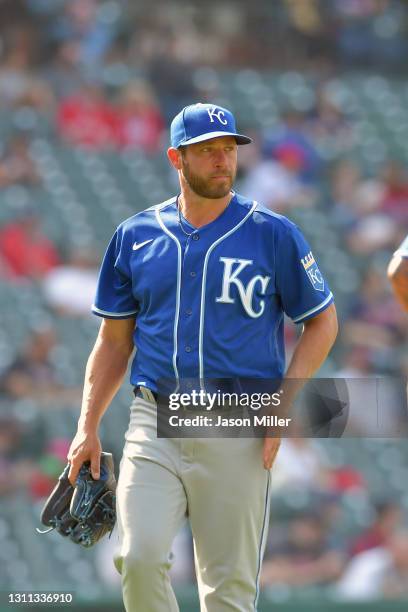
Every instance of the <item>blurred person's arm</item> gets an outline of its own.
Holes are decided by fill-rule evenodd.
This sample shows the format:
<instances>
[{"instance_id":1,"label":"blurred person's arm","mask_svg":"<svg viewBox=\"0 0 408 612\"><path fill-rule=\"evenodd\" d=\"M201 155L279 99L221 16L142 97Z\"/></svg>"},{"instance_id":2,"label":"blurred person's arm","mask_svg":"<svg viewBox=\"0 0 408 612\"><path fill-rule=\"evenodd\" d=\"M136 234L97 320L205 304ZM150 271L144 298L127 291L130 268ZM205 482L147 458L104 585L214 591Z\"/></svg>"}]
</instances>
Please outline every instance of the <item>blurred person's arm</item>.
<instances>
[{"instance_id":1,"label":"blurred person's arm","mask_svg":"<svg viewBox=\"0 0 408 612\"><path fill-rule=\"evenodd\" d=\"M77 432L69 450L68 459L71 464L69 479L74 484L78 472L83 462L90 459L93 478L99 478L100 456L102 450L98 434L99 425L103 415L120 387L127 369L128 362L134 348L133 335L135 324L135 318L121 320L109 319L103 319L95 345L89 357L86 368L81 412L78 422Z\"/></svg>"},{"instance_id":2,"label":"blurred person's arm","mask_svg":"<svg viewBox=\"0 0 408 612\"><path fill-rule=\"evenodd\" d=\"M262 585L265 586L276 584L284 584L295 587L302 587L329 583L338 579L341 575L345 565L345 560L343 555L339 552L334 550L325 552L316 560L299 563L286 556L278 556L269 560L264 563L261 580Z\"/></svg>"},{"instance_id":3,"label":"blurred person's arm","mask_svg":"<svg viewBox=\"0 0 408 612\"><path fill-rule=\"evenodd\" d=\"M367 601L375 599L380 599L384 596L382 591L383 587L384 577L391 571L391 563L388 551L381 546L359 554L350 560L343 573L335 585L334 592L336 599L347 601Z\"/></svg>"},{"instance_id":4,"label":"blurred person's arm","mask_svg":"<svg viewBox=\"0 0 408 612\"><path fill-rule=\"evenodd\" d=\"M381 595L386 599L405 599L408 595L408 577L407 572L398 572L394 570L389 573L385 578L382 584L382 590Z\"/></svg>"},{"instance_id":5,"label":"blurred person's arm","mask_svg":"<svg viewBox=\"0 0 408 612\"><path fill-rule=\"evenodd\" d=\"M396 297L404 309L408 312L408 258L398 254L398 251L392 258L388 267L387 274Z\"/></svg>"},{"instance_id":6,"label":"blurred person's arm","mask_svg":"<svg viewBox=\"0 0 408 612\"><path fill-rule=\"evenodd\" d=\"M297 568L296 571L297 575L296 582L299 586L314 585L329 583L339 579L345 567L345 556L340 552L335 550L331 550L325 552L317 559Z\"/></svg>"}]
</instances>

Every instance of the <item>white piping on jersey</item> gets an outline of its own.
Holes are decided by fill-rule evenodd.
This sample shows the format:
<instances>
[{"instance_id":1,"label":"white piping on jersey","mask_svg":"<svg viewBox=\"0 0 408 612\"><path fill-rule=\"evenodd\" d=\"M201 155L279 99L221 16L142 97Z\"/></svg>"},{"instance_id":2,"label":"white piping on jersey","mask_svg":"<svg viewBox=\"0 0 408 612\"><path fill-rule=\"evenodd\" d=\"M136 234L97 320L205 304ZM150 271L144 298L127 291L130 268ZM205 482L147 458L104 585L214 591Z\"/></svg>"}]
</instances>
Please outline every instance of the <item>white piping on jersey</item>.
<instances>
[{"instance_id":1,"label":"white piping on jersey","mask_svg":"<svg viewBox=\"0 0 408 612\"><path fill-rule=\"evenodd\" d=\"M178 382L179 378L177 364L178 343L177 338L180 307L181 279L181 273L182 253L181 244L175 235L167 229L160 216L160 210L169 203L168 199L163 205L156 208L155 215L158 222L163 231L173 239L176 244L178 251L177 279L176 296L176 302L174 323L173 336L174 351L173 352L173 367L176 379Z\"/></svg>"},{"instance_id":2,"label":"white piping on jersey","mask_svg":"<svg viewBox=\"0 0 408 612\"><path fill-rule=\"evenodd\" d=\"M252 214L258 204L255 200L250 210L242 220L234 227L225 234L212 243L207 252L204 261L202 282L201 295L200 315L199 336L199 373L200 381L202 381L204 377L203 350L203 338L204 322L205 300L205 289L209 256L215 247L241 227Z\"/></svg>"},{"instance_id":3,"label":"white piping on jersey","mask_svg":"<svg viewBox=\"0 0 408 612\"><path fill-rule=\"evenodd\" d=\"M333 295L331 291L330 293L324 301L317 306L313 308L299 316L293 319L292 319L294 323L296 323L300 322L303 318L308 316L318 311L324 307L333 297Z\"/></svg>"},{"instance_id":4,"label":"white piping on jersey","mask_svg":"<svg viewBox=\"0 0 408 612\"><path fill-rule=\"evenodd\" d=\"M271 477L271 470L268 470L264 512L263 521L259 546L258 551L258 562L256 578L256 592L254 602L254 611L256 612L259 595L259 590L260 574L261 566L266 544L266 538L268 531L270 511L270 503L271 497L270 493Z\"/></svg>"},{"instance_id":5,"label":"white piping on jersey","mask_svg":"<svg viewBox=\"0 0 408 612\"><path fill-rule=\"evenodd\" d=\"M96 313L103 315L114 317L125 317L130 315L137 314L138 311L136 310L126 312L116 313L102 310L98 308L94 305L93 304L91 310Z\"/></svg>"}]
</instances>

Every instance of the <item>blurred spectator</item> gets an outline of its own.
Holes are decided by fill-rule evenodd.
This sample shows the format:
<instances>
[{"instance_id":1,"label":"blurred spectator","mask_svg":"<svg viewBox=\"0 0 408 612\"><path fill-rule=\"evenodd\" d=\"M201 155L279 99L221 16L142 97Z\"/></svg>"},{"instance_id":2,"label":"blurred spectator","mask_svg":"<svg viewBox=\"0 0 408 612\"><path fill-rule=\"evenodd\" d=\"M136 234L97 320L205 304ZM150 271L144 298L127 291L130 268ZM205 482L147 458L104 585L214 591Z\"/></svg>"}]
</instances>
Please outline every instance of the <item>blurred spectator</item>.
<instances>
[{"instance_id":1,"label":"blurred spectator","mask_svg":"<svg viewBox=\"0 0 408 612\"><path fill-rule=\"evenodd\" d=\"M9 142L3 155L0 159L0 189L15 184L21 184L35 186L41 181L34 162L29 153L29 142L23 134L17 134Z\"/></svg>"},{"instance_id":2,"label":"blurred spectator","mask_svg":"<svg viewBox=\"0 0 408 612\"><path fill-rule=\"evenodd\" d=\"M277 131L275 144L267 137L263 155L267 155L267 149L271 148L267 158L262 160L249 170L245 178L242 189L246 196L262 203L276 212L286 214L290 208L310 206L315 202L317 196L315 190L306 177L309 177L309 166L308 153L300 138L299 142L289 134L281 135Z\"/></svg>"},{"instance_id":3,"label":"blurred spectator","mask_svg":"<svg viewBox=\"0 0 408 612\"><path fill-rule=\"evenodd\" d=\"M60 475L67 463L67 456L70 445L70 440L63 438L53 438L49 440L44 451L35 463L31 472L31 476L28 485L28 490L31 496L34 500L47 498L55 486Z\"/></svg>"},{"instance_id":4,"label":"blurred spectator","mask_svg":"<svg viewBox=\"0 0 408 612\"><path fill-rule=\"evenodd\" d=\"M330 482L329 472L325 467L326 459L323 450L310 439L297 437L283 439L274 467L273 489L281 491L284 490L293 490L306 489L315 491L327 489Z\"/></svg>"},{"instance_id":5,"label":"blurred spectator","mask_svg":"<svg viewBox=\"0 0 408 612\"><path fill-rule=\"evenodd\" d=\"M355 142L354 134L352 126L335 101L330 93L330 81L318 90L316 106L314 110L311 114L306 125L306 131L311 139L319 150L332 157L350 149Z\"/></svg>"},{"instance_id":6,"label":"blurred spectator","mask_svg":"<svg viewBox=\"0 0 408 612\"><path fill-rule=\"evenodd\" d=\"M330 181L331 193L330 212L335 223L343 232L344 239L350 251L361 257L365 257L384 249L391 248L397 244L403 231L400 224L404 219L408 205L404 200L407 192L407 182L404 186L404 174L398 166L393 170L389 168L382 173L384 177L388 176L389 184L379 176L370 178L363 177L360 168L357 164L346 159L340 161L334 166ZM395 184L395 191L390 185Z\"/></svg>"},{"instance_id":7,"label":"blurred spectator","mask_svg":"<svg viewBox=\"0 0 408 612\"><path fill-rule=\"evenodd\" d=\"M249 170L243 182L242 191L246 196L262 203L278 213L289 214L289 210L294 207L306 207L315 204L317 196L314 185L320 163L317 151L306 133L304 115L290 110L282 117L282 121L275 129L266 131L263 135L263 141L261 145L262 159Z\"/></svg>"},{"instance_id":8,"label":"blurred spectator","mask_svg":"<svg viewBox=\"0 0 408 612\"><path fill-rule=\"evenodd\" d=\"M357 493L357 494L367 490L367 484L358 466L347 463L339 467L333 469L331 473L331 489L335 494Z\"/></svg>"},{"instance_id":9,"label":"blurred spectator","mask_svg":"<svg viewBox=\"0 0 408 612\"><path fill-rule=\"evenodd\" d=\"M276 151L276 160L266 160L262 161L250 170L243 181L242 190L246 197L257 201L278 213L289 214L289 210L294 207L310 206L316 197L313 190L303 184L299 176L299 170L302 164L302 153L288 145Z\"/></svg>"},{"instance_id":10,"label":"blurred spectator","mask_svg":"<svg viewBox=\"0 0 408 612\"><path fill-rule=\"evenodd\" d=\"M154 52L151 58L148 62L148 78L156 92L160 101L165 121L168 122L186 105L191 104L193 100L197 99L196 90L193 78L193 68L186 58L182 59L174 56L174 50L175 42L168 38L164 35L159 44L154 43Z\"/></svg>"},{"instance_id":11,"label":"blurred spectator","mask_svg":"<svg viewBox=\"0 0 408 612\"><path fill-rule=\"evenodd\" d=\"M389 359L394 348L403 336L406 325L401 312L398 306L393 299L385 275L373 266L367 270L359 293L350 304L348 319L343 328L343 340L351 346L367 347L373 350L386 351Z\"/></svg>"},{"instance_id":12,"label":"blurred spectator","mask_svg":"<svg viewBox=\"0 0 408 612\"><path fill-rule=\"evenodd\" d=\"M342 59L346 64L355 68L356 66L397 67L401 58L407 53L407 43L405 38L404 21L405 5L399 0L334 0L333 5L337 19L337 43L339 52Z\"/></svg>"},{"instance_id":13,"label":"blurred spectator","mask_svg":"<svg viewBox=\"0 0 408 612\"><path fill-rule=\"evenodd\" d=\"M359 218L360 212L356 204L356 195L363 182L361 170L358 164L351 161L346 158L339 161L333 166L330 177L330 201L331 214L334 221L343 231L346 231L354 226ZM372 206L376 208L379 207L383 192L382 188L379 194Z\"/></svg>"},{"instance_id":14,"label":"blurred spectator","mask_svg":"<svg viewBox=\"0 0 408 612\"><path fill-rule=\"evenodd\" d=\"M43 72L44 79L48 82L58 99L65 98L73 95L80 89L82 82L81 68L79 64L80 52L80 46L78 42L73 40L61 42L54 52L50 65L47 64Z\"/></svg>"},{"instance_id":15,"label":"blurred spectator","mask_svg":"<svg viewBox=\"0 0 408 612\"><path fill-rule=\"evenodd\" d=\"M281 121L278 126L273 129L264 132L262 150L264 158L276 157L280 162L285 163L287 167L296 171L300 180L306 184L313 184L318 177L321 167L321 162L320 157L315 145L307 133L307 119L304 114L290 109L282 114Z\"/></svg>"},{"instance_id":16,"label":"blurred spectator","mask_svg":"<svg viewBox=\"0 0 408 612\"><path fill-rule=\"evenodd\" d=\"M100 6L97 0L71 0L64 4L64 10L62 14L58 16L54 23L50 28L49 34L51 39L57 41L78 41L79 45L79 60L82 65L90 68L94 68L99 65L114 39L115 33L115 24L110 20L104 20L101 13Z\"/></svg>"},{"instance_id":17,"label":"blurred spectator","mask_svg":"<svg viewBox=\"0 0 408 612\"><path fill-rule=\"evenodd\" d=\"M342 368L336 372L336 376L346 378L365 378L369 376L371 371L371 363L368 347L356 345L348 349L348 351L342 356Z\"/></svg>"},{"instance_id":18,"label":"blurred spectator","mask_svg":"<svg viewBox=\"0 0 408 612\"><path fill-rule=\"evenodd\" d=\"M384 181L384 190L385 190L381 204L381 208L387 216L392 217L398 223L404 224L408 230L408 178L406 170L401 164L395 161L390 161L384 169L383 173Z\"/></svg>"},{"instance_id":19,"label":"blurred spectator","mask_svg":"<svg viewBox=\"0 0 408 612\"><path fill-rule=\"evenodd\" d=\"M383 186L376 180L364 181L355 192L352 204L355 215L355 220L348 231L345 235L346 242L351 252L360 256L367 256L380 250L389 248L395 243L395 239L398 232L398 225L390 216L383 213L379 210L382 194L384 193Z\"/></svg>"},{"instance_id":20,"label":"blurred spectator","mask_svg":"<svg viewBox=\"0 0 408 612\"><path fill-rule=\"evenodd\" d=\"M78 389L67 389L58 379L53 352L57 345L56 335L52 327L42 330L33 332L27 340L21 353L3 374L0 385L1 392L10 398L16 400L29 398L43 404L78 400Z\"/></svg>"},{"instance_id":21,"label":"blurred spectator","mask_svg":"<svg viewBox=\"0 0 408 612\"><path fill-rule=\"evenodd\" d=\"M103 150L113 148L115 143L115 135L117 124L117 119L115 111L112 105L106 101L103 90L98 84L87 81L77 93L62 100L57 113L57 125L60 137L72 145L82 146L94 150Z\"/></svg>"},{"instance_id":22,"label":"blurred spectator","mask_svg":"<svg viewBox=\"0 0 408 612\"><path fill-rule=\"evenodd\" d=\"M33 210L26 209L20 218L0 228L0 260L3 276L11 280L32 279L41 278L59 263L59 256L54 245L42 232L40 219Z\"/></svg>"},{"instance_id":23,"label":"blurred spectator","mask_svg":"<svg viewBox=\"0 0 408 612\"><path fill-rule=\"evenodd\" d=\"M34 76L29 82L25 91L14 103L14 108L16 111L14 118L15 124L18 119L18 111L31 110L36 111L37 115L45 117L49 119L50 115L54 113L56 100L53 91L45 80Z\"/></svg>"},{"instance_id":24,"label":"blurred spectator","mask_svg":"<svg viewBox=\"0 0 408 612\"><path fill-rule=\"evenodd\" d=\"M283 0L282 3L286 9L289 22L289 26L288 30L293 37L293 43L291 46L294 50L303 55L310 60L320 60L320 62L329 55L328 50L330 46L329 35L325 13L325 3L321 4L320 0L304 0L300 2L296 0Z\"/></svg>"},{"instance_id":25,"label":"blurred spectator","mask_svg":"<svg viewBox=\"0 0 408 612\"><path fill-rule=\"evenodd\" d=\"M55 310L57 314L61 315L82 316L89 316L91 311L91 306L95 297L98 272L97 258L92 253L90 249L78 249L72 251L65 265L61 265L54 268L48 273L44 279L43 285L45 298L51 308Z\"/></svg>"},{"instance_id":26,"label":"blurred spectator","mask_svg":"<svg viewBox=\"0 0 408 612\"><path fill-rule=\"evenodd\" d=\"M403 518L402 510L396 502L390 501L376 503L375 510L376 516L371 526L364 532L355 538L350 547L350 555L354 556L376 547L383 546L392 535L401 525Z\"/></svg>"},{"instance_id":27,"label":"blurred spectator","mask_svg":"<svg viewBox=\"0 0 408 612\"><path fill-rule=\"evenodd\" d=\"M377 422L377 391L375 381L373 381L374 373L372 352L369 347L357 345L350 347L347 343L347 349L341 359L342 367L336 371L335 376L341 378L345 379L347 385L349 397L349 408L346 428L345 433L346 436L373 436L378 433ZM364 411L360 409L364 405Z\"/></svg>"},{"instance_id":28,"label":"blurred spectator","mask_svg":"<svg viewBox=\"0 0 408 612\"><path fill-rule=\"evenodd\" d=\"M283 541L272 546L266 553L262 575L262 583L264 587L271 587L284 584L293 587L303 587L311 585L323 585L338 579L344 567L345 557L341 547L330 539L329 527L325 522L320 514L310 511L294 519L287 527Z\"/></svg>"},{"instance_id":29,"label":"blurred spectator","mask_svg":"<svg viewBox=\"0 0 408 612\"><path fill-rule=\"evenodd\" d=\"M127 149L139 149L150 154L157 153L161 148L164 123L158 104L154 96L152 91L144 81L130 83L123 91L119 99L118 118L118 128L117 132L119 147Z\"/></svg>"},{"instance_id":30,"label":"blurred spectator","mask_svg":"<svg viewBox=\"0 0 408 612\"><path fill-rule=\"evenodd\" d=\"M16 491L27 482L22 476L23 472L19 469L23 464L19 464L18 454L22 440L22 434L20 425L15 418L10 415L0 415L0 497L3 495L9 495ZM27 466L26 461L23 466Z\"/></svg>"},{"instance_id":31,"label":"blurred spectator","mask_svg":"<svg viewBox=\"0 0 408 612\"><path fill-rule=\"evenodd\" d=\"M16 101L24 95L32 79L32 59L34 52L34 41L29 30L22 28L12 28L8 33L10 44L0 65L0 101L4 106L12 107Z\"/></svg>"},{"instance_id":32,"label":"blurred spectator","mask_svg":"<svg viewBox=\"0 0 408 612\"><path fill-rule=\"evenodd\" d=\"M53 110L54 97L52 92L45 82L41 80L37 73L35 63L38 58L40 47L35 28L21 20L24 25L11 27L7 29L3 39L5 43L5 57L0 65L0 101L3 107L12 108L30 107L48 112Z\"/></svg>"},{"instance_id":33,"label":"blurred spectator","mask_svg":"<svg viewBox=\"0 0 408 612\"><path fill-rule=\"evenodd\" d=\"M408 535L407 531L397 532L390 536L384 545L358 554L352 559L344 574L337 584L336 596L342 599L358 601L380 599L399 599L408 597Z\"/></svg>"}]
</instances>

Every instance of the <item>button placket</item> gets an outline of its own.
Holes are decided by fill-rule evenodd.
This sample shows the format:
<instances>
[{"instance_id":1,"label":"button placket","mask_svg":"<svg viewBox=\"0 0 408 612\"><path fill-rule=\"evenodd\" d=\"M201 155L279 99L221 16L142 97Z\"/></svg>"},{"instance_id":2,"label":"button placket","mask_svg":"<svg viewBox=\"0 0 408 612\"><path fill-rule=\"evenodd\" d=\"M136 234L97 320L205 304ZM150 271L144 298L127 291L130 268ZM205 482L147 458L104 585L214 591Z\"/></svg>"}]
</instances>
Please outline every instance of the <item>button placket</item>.
<instances>
[{"instance_id":1,"label":"button placket","mask_svg":"<svg viewBox=\"0 0 408 612\"><path fill-rule=\"evenodd\" d=\"M199 233L195 232L190 235L185 242L182 264L182 277L180 311L180 315L178 327L178 343L180 348L179 357L181 361L180 366L180 375L183 376L183 367L189 371L197 365L198 359L196 355L198 349L197 344L197 340L199 332L199 308L197 309L196 299L197 295L201 288L200 276L200 272L205 254L203 251L204 243Z\"/></svg>"}]
</instances>

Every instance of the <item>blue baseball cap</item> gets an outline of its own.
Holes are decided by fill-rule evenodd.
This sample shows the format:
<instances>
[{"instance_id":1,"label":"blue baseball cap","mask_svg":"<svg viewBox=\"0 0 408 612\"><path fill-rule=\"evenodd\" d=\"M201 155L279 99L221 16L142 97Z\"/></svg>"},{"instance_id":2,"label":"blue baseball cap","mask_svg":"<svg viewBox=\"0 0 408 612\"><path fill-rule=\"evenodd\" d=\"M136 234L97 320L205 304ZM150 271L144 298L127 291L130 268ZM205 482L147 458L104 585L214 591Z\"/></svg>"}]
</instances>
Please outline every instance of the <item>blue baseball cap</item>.
<instances>
[{"instance_id":1,"label":"blue baseball cap","mask_svg":"<svg viewBox=\"0 0 408 612\"><path fill-rule=\"evenodd\" d=\"M237 133L235 119L232 113L228 109L212 104L197 103L197 104L186 106L181 112L176 115L171 124L170 133L172 147L176 148L218 137L227 136L231 136L235 137L237 144L248 144L252 142L251 138Z\"/></svg>"}]
</instances>

